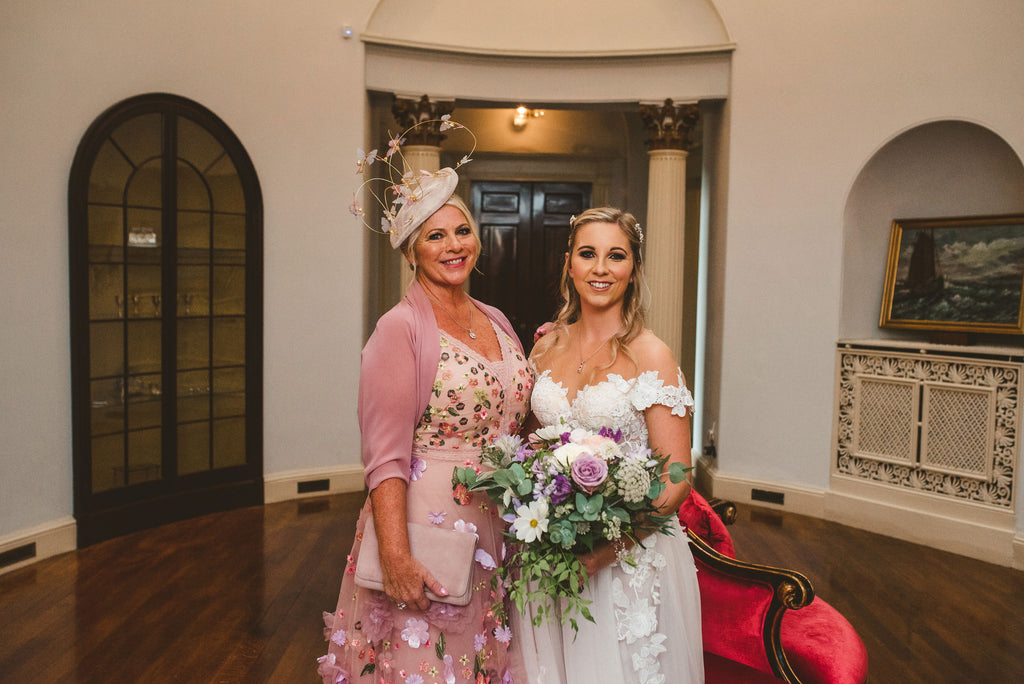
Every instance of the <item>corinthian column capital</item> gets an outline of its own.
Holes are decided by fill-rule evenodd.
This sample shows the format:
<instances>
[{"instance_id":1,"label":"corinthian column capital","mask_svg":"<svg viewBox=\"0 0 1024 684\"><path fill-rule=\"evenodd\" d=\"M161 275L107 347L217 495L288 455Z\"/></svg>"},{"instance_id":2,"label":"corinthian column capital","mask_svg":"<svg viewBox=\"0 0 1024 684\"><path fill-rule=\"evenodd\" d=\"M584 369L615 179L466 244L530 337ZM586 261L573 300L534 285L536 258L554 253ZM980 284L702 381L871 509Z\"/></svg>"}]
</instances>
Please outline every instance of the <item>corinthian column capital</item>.
<instances>
[{"instance_id":1,"label":"corinthian column capital","mask_svg":"<svg viewBox=\"0 0 1024 684\"><path fill-rule=\"evenodd\" d=\"M403 99L396 98L392 108L392 114L402 129L409 129L417 124L424 122L431 122L416 127L407 133L408 145L426 145L439 146L446 136L440 133L440 118L447 114L451 114L454 108L454 102L432 102L427 95L423 95L419 100Z\"/></svg>"},{"instance_id":2,"label":"corinthian column capital","mask_svg":"<svg viewBox=\"0 0 1024 684\"><path fill-rule=\"evenodd\" d=\"M650 136L645 142L650 150L665 149L674 149L688 151L694 146L693 133L699 120L699 107L695 104L675 105L669 97L662 106L648 105L640 105L641 117Z\"/></svg>"}]
</instances>

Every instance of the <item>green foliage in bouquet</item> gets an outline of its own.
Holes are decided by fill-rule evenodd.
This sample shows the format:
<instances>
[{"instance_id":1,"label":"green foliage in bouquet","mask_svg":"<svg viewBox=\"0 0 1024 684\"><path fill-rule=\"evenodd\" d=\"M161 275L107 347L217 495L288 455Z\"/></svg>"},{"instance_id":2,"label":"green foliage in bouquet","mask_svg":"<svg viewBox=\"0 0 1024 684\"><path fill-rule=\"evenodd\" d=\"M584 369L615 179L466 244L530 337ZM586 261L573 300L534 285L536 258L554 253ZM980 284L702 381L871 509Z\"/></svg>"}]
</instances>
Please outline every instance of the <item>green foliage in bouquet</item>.
<instances>
[{"instance_id":1,"label":"green foliage in bouquet","mask_svg":"<svg viewBox=\"0 0 1024 684\"><path fill-rule=\"evenodd\" d=\"M580 429L570 431L563 426L547 426L530 435L528 443L517 436L501 436L481 453L481 467L467 466L453 470L453 497L460 503L468 503L469 492L484 492L499 506L503 519L511 525L506 534L512 547L492 582L504 585L519 612L533 606L533 623L539 626L545 617L567 621L578 631L577 615L593 622L588 600L579 596L589 581L578 554L590 552L601 539L624 547L623 538L638 544L649 533L672 534L674 514L660 515L654 505L667 486L665 481L682 482L690 468L645 449L624 449L620 432L604 428L598 433ZM630 555L619 552L620 562L631 562Z\"/></svg>"}]
</instances>

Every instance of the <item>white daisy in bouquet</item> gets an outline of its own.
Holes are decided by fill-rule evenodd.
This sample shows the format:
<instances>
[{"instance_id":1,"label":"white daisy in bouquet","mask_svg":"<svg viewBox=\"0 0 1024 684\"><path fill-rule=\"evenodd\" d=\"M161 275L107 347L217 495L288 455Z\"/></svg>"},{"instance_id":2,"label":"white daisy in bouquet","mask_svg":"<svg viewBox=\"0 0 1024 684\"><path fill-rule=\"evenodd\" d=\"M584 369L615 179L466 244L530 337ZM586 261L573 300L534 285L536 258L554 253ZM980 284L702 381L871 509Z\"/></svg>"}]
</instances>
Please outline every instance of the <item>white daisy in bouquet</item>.
<instances>
[{"instance_id":1,"label":"white daisy in bouquet","mask_svg":"<svg viewBox=\"0 0 1024 684\"><path fill-rule=\"evenodd\" d=\"M511 524L506 534L513 542L494 582L502 582L520 612L527 604L534 605L534 622L539 625L546 615L551 619L557 614L577 629L576 614L593 621L587 601L579 596L588 579L577 555L589 552L602 540L615 543L627 538L640 544L640 537L649 532L672 534L674 515L659 515L654 503L666 488L665 479L681 483L689 468L652 453L649 448L631 449L623 445L621 432L603 428L598 432L556 425L540 428L525 441L517 436L503 435L481 453L482 468L468 466L455 469L452 483L456 492L483 491L500 507L504 519ZM628 563L629 557L619 553L620 560Z\"/></svg>"}]
</instances>

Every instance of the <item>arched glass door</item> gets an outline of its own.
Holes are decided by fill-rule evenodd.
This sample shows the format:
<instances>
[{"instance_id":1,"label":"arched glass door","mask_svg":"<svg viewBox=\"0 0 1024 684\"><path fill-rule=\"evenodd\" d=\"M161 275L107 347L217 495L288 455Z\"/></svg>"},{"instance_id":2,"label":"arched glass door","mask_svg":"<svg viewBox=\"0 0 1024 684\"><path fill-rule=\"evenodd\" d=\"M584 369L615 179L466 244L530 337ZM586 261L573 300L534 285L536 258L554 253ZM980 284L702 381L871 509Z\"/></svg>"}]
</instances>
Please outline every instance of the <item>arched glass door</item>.
<instances>
[{"instance_id":1,"label":"arched glass door","mask_svg":"<svg viewBox=\"0 0 1024 684\"><path fill-rule=\"evenodd\" d=\"M164 93L127 99L101 115L83 137L71 171L69 197L75 492L75 512L81 545L181 518L262 501L262 202L258 179L247 153L231 130L214 113L191 101Z\"/></svg>"}]
</instances>

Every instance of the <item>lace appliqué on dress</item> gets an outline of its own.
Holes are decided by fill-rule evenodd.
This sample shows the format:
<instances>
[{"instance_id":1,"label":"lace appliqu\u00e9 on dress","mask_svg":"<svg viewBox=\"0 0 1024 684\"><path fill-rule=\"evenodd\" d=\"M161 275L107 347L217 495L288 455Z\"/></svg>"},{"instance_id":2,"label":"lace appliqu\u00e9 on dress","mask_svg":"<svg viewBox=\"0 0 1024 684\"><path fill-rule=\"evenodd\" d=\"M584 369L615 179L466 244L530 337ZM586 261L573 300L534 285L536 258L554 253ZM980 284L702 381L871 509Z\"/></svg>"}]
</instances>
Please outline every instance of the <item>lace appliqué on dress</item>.
<instances>
[{"instance_id":1,"label":"lace appliqu\u00e9 on dress","mask_svg":"<svg viewBox=\"0 0 1024 684\"><path fill-rule=\"evenodd\" d=\"M637 410L642 411L654 405L663 405L672 409L672 414L677 416L684 417L694 408L694 401L690 392L684 383L681 372L677 369L677 385L665 385L656 371L648 371L643 373L634 380L626 381L617 375L609 376L609 381L614 381L625 391L629 392L634 406Z\"/></svg>"},{"instance_id":2,"label":"lace appliqu\u00e9 on dress","mask_svg":"<svg viewBox=\"0 0 1024 684\"><path fill-rule=\"evenodd\" d=\"M694 407L692 395L683 383L681 371L677 371L677 385L665 385L656 371L647 371L629 381L616 374L609 375L607 380L582 388L572 402L568 401L566 388L550 376L550 371L544 371L537 380L532 400L533 411L542 425L555 425L562 420L571 428L579 427L595 430L605 427L622 430L625 443L629 448L643 448L647 446L648 436L643 411L654 405L663 405L672 409L673 415L684 416Z\"/></svg>"},{"instance_id":3,"label":"lace appliqu\u00e9 on dress","mask_svg":"<svg viewBox=\"0 0 1024 684\"><path fill-rule=\"evenodd\" d=\"M649 540L647 547L635 547L628 552L631 562L618 561L618 568L625 578L617 576L612 581L612 597L614 603L618 640L627 644L632 666L641 684L664 684L666 677L660 670L659 655L665 651L666 635L658 631L658 607L661 602L660 592L662 571L666 565L666 558L656 550L654 540Z\"/></svg>"}]
</instances>

